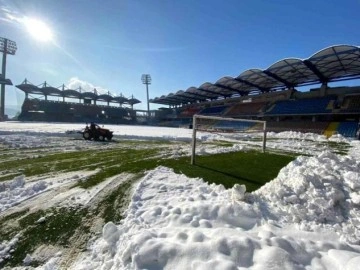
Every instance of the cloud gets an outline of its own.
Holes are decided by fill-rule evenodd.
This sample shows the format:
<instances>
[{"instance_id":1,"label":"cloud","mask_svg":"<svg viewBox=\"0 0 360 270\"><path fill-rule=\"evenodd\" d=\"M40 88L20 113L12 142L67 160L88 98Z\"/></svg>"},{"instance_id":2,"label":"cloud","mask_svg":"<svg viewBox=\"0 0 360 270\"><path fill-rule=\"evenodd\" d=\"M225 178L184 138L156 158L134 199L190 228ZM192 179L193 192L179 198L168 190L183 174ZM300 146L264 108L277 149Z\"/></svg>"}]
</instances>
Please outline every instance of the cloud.
<instances>
[{"instance_id":1,"label":"cloud","mask_svg":"<svg viewBox=\"0 0 360 270\"><path fill-rule=\"evenodd\" d=\"M0 21L3 21L9 23L13 23L20 24L24 22L24 16L22 16L15 11L10 8L11 7L6 6L2 6L1 8L0 6Z\"/></svg>"},{"instance_id":2,"label":"cloud","mask_svg":"<svg viewBox=\"0 0 360 270\"><path fill-rule=\"evenodd\" d=\"M85 92L93 92L95 88L96 90L99 95L104 94L109 94L109 92L111 96L116 96L109 90L105 88L98 86L96 86L89 82L81 80L80 79L76 77L72 77L66 85L67 88L75 90L80 88Z\"/></svg>"}]
</instances>

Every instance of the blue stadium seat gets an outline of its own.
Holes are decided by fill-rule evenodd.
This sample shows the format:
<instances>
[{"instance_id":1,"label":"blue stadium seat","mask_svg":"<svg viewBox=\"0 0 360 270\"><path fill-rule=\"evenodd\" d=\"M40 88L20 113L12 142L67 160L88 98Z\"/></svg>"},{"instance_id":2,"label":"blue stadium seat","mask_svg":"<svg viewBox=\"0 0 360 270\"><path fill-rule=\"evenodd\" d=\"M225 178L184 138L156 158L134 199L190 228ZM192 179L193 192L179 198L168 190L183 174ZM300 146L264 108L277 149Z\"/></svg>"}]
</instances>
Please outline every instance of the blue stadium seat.
<instances>
[{"instance_id":1,"label":"blue stadium seat","mask_svg":"<svg viewBox=\"0 0 360 270\"><path fill-rule=\"evenodd\" d=\"M311 98L299 100L290 100L280 101L276 102L272 110L266 113L268 115L273 115L294 114L308 114L327 113L331 113L332 109L328 109L327 107L330 101L336 99L333 97L326 97L322 98Z\"/></svg>"},{"instance_id":2,"label":"blue stadium seat","mask_svg":"<svg viewBox=\"0 0 360 270\"><path fill-rule=\"evenodd\" d=\"M340 122L338 127L337 130L338 133L345 137L355 137L356 135L357 127L358 123L356 122Z\"/></svg>"}]
</instances>

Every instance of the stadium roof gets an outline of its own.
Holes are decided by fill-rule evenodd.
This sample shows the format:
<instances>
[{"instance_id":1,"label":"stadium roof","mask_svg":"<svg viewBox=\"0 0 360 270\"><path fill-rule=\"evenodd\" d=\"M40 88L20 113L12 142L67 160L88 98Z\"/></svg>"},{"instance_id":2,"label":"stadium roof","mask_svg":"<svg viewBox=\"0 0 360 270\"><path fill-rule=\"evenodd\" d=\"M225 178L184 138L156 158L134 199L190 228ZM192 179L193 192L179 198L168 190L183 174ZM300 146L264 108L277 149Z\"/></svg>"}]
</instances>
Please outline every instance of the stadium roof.
<instances>
[{"instance_id":1,"label":"stadium roof","mask_svg":"<svg viewBox=\"0 0 360 270\"><path fill-rule=\"evenodd\" d=\"M174 94L172 93L151 99L150 102L159 104L170 105L177 105L234 97L243 96L255 93L261 93L289 89L296 87L317 84L325 84L332 82L355 79L360 79L360 47L347 45L339 45L326 48L319 51L307 59L302 60L297 58L287 58L279 61L273 64L265 70L255 69L250 69L243 72L238 76L234 78L229 76L222 77L214 83L207 82L198 87L191 87L186 90L179 90Z\"/></svg>"},{"instance_id":2,"label":"stadium roof","mask_svg":"<svg viewBox=\"0 0 360 270\"><path fill-rule=\"evenodd\" d=\"M46 82L40 85L41 87L34 85L30 83L25 79L23 83L15 86L27 94L33 94L47 96L54 96L70 98L84 99L88 99L113 103L126 104L134 105L142 102L132 96L131 98L126 98L122 96L113 96L109 94L100 94L102 95L97 94L96 89L94 89L94 92L82 92L82 88L76 89L66 89L64 85L58 88L53 87L48 85Z\"/></svg>"},{"instance_id":3,"label":"stadium roof","mask_svg":"<svg viewBox=\"0 0 360 270\"><path fill-rule=\"evenodd\" d=\"M4 79L6 78L2 77L2 74L0 74L0 85L4 84L5 85L13 85L11 80L9 79Z\"/></svg>"}]
</instances>

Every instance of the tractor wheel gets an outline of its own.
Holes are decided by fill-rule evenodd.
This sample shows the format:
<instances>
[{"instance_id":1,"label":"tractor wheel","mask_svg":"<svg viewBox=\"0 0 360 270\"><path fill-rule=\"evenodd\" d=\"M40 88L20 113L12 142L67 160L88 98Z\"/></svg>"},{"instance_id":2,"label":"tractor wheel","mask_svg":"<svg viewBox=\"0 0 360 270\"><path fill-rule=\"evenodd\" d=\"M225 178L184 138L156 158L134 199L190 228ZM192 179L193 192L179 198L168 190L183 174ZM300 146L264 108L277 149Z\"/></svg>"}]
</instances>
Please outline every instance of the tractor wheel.
<instances>
[{"instance_id":1,"label":"tractor wheel","mask_svg":"<svg viewBox=\"0 0 360 270\"><path fill-rule=\"evenodd\" d=\"M102 135L99 135L98 139L101 141L104 141L105 139L106 138Z\"/></svg>"},{"instance_id":2,"label":"tractor wheel","mask_svg":"<svg viewBox=\"0 0 360 270\"><path fill-rule=\"evenodd\" d=\"M91 136L90 132L86 131L83 133L83 138L86 140L91 140Z\"/></svg>"}]
</instances>

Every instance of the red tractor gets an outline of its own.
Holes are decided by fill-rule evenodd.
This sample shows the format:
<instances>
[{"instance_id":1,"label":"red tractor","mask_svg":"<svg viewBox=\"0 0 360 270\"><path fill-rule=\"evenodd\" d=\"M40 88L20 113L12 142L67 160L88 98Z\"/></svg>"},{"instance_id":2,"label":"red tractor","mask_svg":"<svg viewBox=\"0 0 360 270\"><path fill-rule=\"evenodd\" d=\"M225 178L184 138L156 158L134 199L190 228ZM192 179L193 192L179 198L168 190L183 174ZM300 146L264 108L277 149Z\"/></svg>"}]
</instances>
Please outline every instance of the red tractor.
<instances>
[{"instance_id":1,"label":"red tractor","mask_svg":"<svg viewBox=\"0 0 360 270\"><path fill-rule=\"evenodd\" d=\"M102 128L98 125L94 123L90 123L90 128L87 124L82 134L84 139L87 140L92 140L105 141L105 139L109 140L110 141L111 140L113 136L113 132L108 129Z\"/></svg>"}]
</instances>

